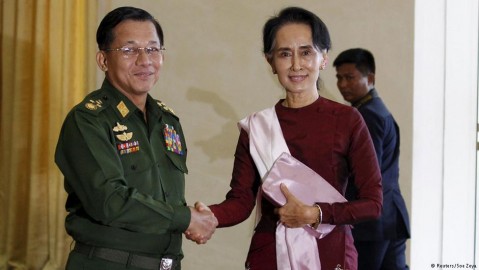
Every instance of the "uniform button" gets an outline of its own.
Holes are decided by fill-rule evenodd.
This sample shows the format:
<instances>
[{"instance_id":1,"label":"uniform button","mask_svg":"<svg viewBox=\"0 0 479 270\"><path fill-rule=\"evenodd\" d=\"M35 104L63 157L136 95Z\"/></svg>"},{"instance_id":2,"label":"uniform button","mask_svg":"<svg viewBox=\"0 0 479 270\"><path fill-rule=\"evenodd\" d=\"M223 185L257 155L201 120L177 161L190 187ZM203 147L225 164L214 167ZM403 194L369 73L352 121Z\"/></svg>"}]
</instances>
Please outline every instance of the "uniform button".
<instances>
[{"instance_id":1,"label":"uniform button","mask_svg":"<svg viewBox=\"0 0 479 270\"><path fill-rule=\"evenodd\" d=\"M136 165L131 165L131 170L136 170Z\"/></svg>"},{"instance_id":2,"label":"uniform button","mask_svg":"<svg viewBox=\"0 0 479 270\"><path fill-rule=\"evenodd\" d=\"M103 100L108 100L108 96L103 96L103 98L102 96Z\"/></svg>"}]
</instances>

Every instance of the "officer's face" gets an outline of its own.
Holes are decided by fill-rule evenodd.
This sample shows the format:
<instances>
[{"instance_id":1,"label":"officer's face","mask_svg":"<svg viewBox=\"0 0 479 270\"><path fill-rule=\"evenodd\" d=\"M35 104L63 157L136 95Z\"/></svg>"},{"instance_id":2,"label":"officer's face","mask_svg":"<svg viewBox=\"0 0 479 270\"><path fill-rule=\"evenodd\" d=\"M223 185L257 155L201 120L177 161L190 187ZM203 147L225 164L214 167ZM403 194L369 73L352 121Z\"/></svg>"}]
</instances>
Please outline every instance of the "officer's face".
<instances>
[{"instance_id":1,"label":"officer's face","mask_svg":"<svg viewBox=\"0 0 479 270\"><path fill-rule=\"evenodd\" d=\"M349 102L353 103L359 100L366 95L371 88L372 90L374 79L374 74L367 75L363 75L355 66L355 64L351 64L347 63L336 67L337 86L344 99Z\"/></svg>"},{"instance_id":2,"label":"officer's face","mask_svg":"<svg viewBox=\"0 0 479 270\"><path fill-rule=\"evenodd\" d=\"M152 88L159 78L159 72L162 65L164 57L162 53L153 53L147 54L144 49L139 49L137 55L128 55L119 50L115 51L103 51L99 52L100 56L99 65L104 64L106 67L106 76L110 83L132 100L139 96L145 96ZM126 48L143 48L147 47L156 48L162 48L154 24L148 21L137 21L127 20L117 25L114 29L114 39L109 49ZM103 59L104 63L101 63Z\"/></svg>"}]
</instances>

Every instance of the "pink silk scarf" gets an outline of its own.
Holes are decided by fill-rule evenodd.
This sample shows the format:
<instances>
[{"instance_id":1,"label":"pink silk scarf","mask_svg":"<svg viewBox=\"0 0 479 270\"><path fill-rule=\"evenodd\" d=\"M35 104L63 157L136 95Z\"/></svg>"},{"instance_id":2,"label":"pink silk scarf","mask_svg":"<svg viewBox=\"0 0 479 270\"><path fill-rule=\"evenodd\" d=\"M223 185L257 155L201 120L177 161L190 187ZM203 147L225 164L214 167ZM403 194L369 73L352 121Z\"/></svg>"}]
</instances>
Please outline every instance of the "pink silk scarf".
<instances>
[{"instance_id":1,"label":"pink silk scarf","mask_svg":"<svg viewBox=\"0 0 479 270\"><path fill-rule=\"evenodd\" d=\"M317 202L347 201L328 182L311 169L291 156L283 135L274 107L253 114L241 120L238 125L249 134L250 152L263 181L262 189L258 192L256 222L258 222L261 215L260 201L263 194L279 206L286 203L284 196L278 187L282 183L286 184L292 193L306 204L313 204ZM319 254L315 238L322 238L334 229L335 225L321 224L316 230L309 226L301 228L288 228L278 222L276 230L276 247L277 269L282 270L294 270L321 269Z\"/></svg>"}]
</instances>

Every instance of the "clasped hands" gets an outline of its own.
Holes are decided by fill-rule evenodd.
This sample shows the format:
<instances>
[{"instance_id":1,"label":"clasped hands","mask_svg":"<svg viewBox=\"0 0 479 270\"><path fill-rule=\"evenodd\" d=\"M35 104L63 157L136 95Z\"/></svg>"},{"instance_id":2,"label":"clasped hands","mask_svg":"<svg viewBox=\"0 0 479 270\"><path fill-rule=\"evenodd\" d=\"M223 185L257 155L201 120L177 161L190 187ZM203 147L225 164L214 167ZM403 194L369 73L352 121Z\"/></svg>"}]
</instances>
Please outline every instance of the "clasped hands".
<instances>
[{"instance_id":1,"label":"clasped hands","mask_svg":"<svg viewBox=\"0 0 479 270\"><path fill-rule=\"evenodd\" d=\"M191 214L191 218L190 223L188 229L184 233L186 238L199 244L205 244L212 236L218 224L218 221L211 210L205 204L200 202L196 202L194 207L190 207Z\"/></svg>"},{"instance_id":2,"label":"clasped hands","mask_svg":"<svg viewBox=\"0 0 479 270\"><path fill-rule=\"evenodd\" d=\"M280 222L285 226L291 228L295 228L302 227L308 224L312 224L316 222L319 212L318 207L306 205L293 195L284 184L280 184L280 188L287 201L286 204L279 208L275 208L275 213L279 215ZM185 232L186 238L199 244L205 244L212 236L218 224L218 222L216 218L209 208L204 203L196 202L194 208L190 206L191 215L191 219L189 227Z\"/></svg>"}]
</instances>

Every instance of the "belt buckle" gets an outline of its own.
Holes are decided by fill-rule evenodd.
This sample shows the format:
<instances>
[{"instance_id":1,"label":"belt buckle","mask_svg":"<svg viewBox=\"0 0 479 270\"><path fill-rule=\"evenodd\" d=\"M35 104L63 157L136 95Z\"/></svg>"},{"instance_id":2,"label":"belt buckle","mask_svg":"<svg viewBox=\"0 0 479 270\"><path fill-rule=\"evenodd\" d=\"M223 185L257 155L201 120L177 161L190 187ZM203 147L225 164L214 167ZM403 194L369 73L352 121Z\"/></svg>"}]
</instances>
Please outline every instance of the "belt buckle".
<instances>
[{"instance_id":1,"label":"belt buckle","mask_svg":"<svg viewBox=\"0 0 479 270\"><path fill-rule=\"evenodd\" d=\"M169 258L162 258L161 261L160 266L160 270L171 270L173 265L173 259Z\"/></svg>"}]
</instances>

